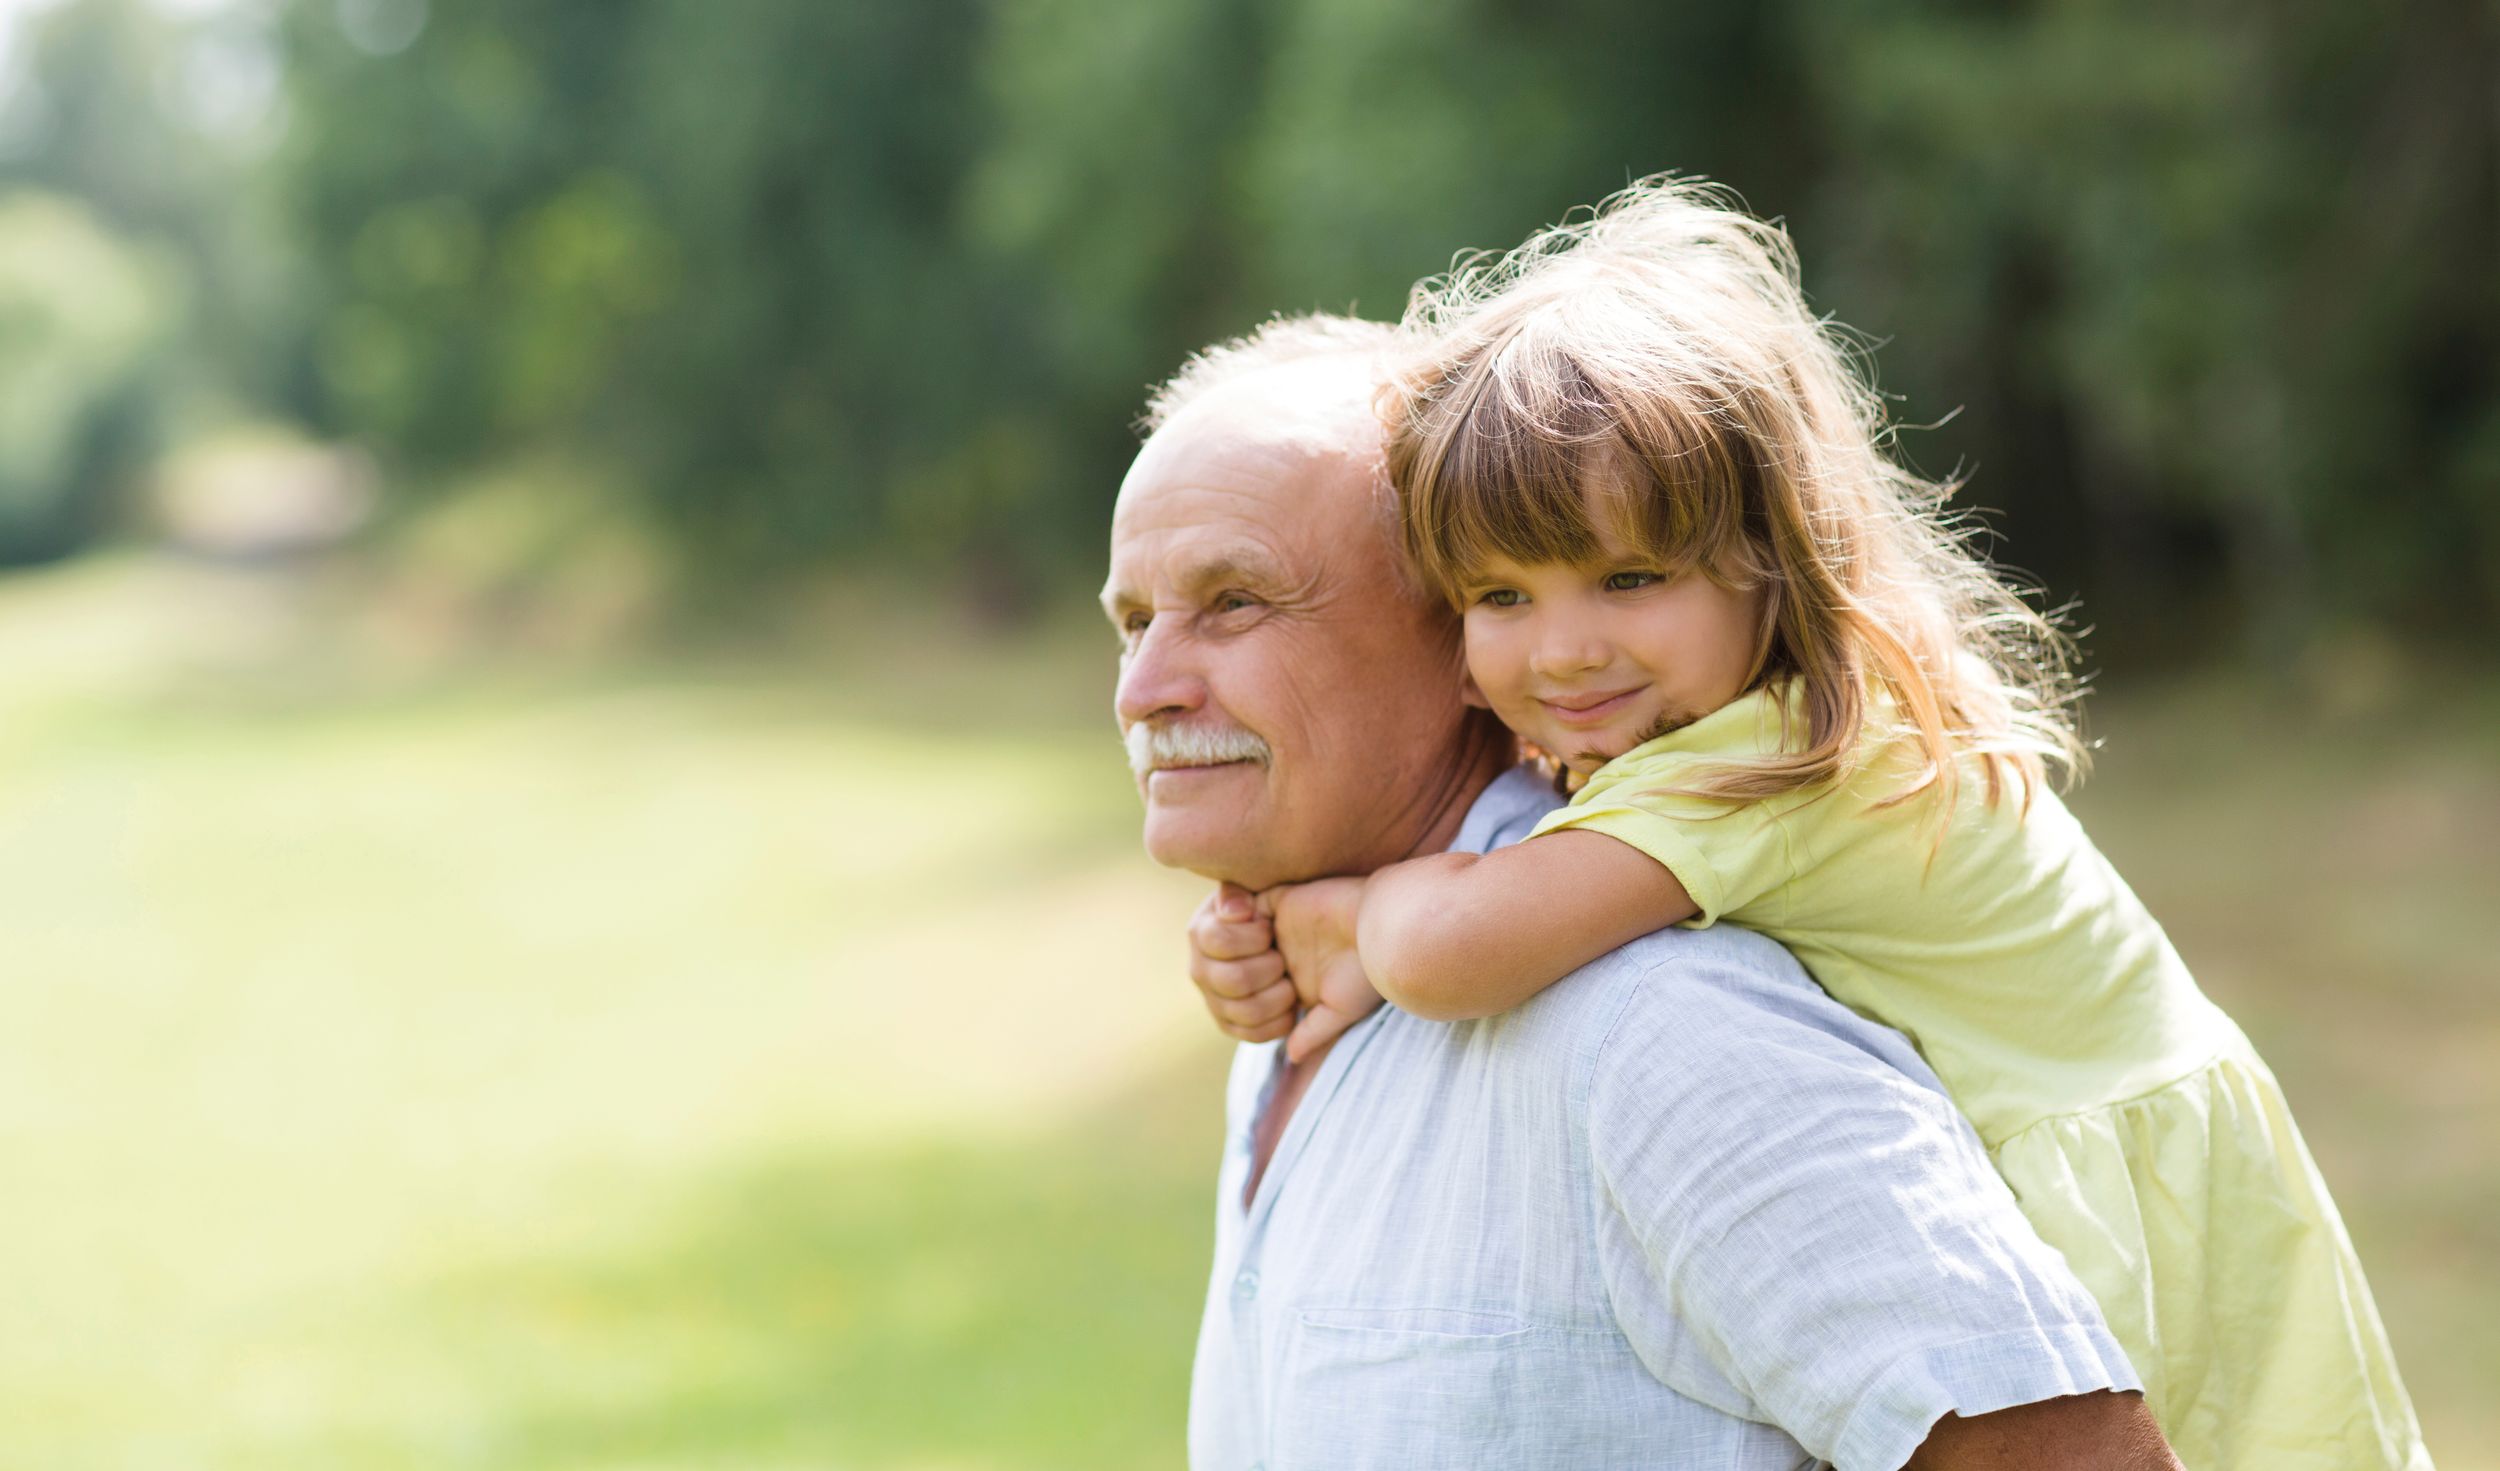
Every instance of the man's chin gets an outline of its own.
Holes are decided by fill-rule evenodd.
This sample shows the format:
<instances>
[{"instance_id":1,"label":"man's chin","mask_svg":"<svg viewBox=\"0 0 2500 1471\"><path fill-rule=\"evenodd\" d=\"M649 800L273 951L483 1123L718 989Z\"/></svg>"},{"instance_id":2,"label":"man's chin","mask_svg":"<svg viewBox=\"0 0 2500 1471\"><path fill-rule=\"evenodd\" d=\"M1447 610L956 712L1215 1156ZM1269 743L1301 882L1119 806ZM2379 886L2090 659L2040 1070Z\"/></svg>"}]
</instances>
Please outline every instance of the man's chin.
<instances>
[{"instance_id":1,"label":"man's chin","mask_svg":"<svg viewBox=\"0 0 2500 1471\"><path fill-rule=\"evenodd\" d=\"M1266 845L1257 840L1259 825L1251 808L1241 803L1214 804L1185 801L1153 790L1160 783L1150 779L1143 833L1146 854L1159 865L1194 872L1206 877L1239 881L1261 868Z\"/></svg>"}]
</instances>

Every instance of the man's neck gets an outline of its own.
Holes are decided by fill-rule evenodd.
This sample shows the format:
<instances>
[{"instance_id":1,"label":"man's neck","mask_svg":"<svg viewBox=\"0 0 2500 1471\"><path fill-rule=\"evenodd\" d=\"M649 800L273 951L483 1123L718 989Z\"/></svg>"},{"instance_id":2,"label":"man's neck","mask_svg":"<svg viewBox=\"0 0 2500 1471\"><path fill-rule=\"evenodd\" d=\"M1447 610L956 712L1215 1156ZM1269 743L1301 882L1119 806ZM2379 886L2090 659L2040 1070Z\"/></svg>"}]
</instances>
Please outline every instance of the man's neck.
<instances>
[{"instance_id":1,"label":"man's neck","mask_svg":"<svg viewBox=\"0 0 2500 1471\"><path fill-rule=\"evenodd\" d=\"M1455 760L1449 763L1425 808L1426 818L1416 839L1401 857L1412 858L1445 852L1454 844L1471 810L1486 788L1518 762L1516 741L1509 731L1479 711L1466 725L1466 738Z\"/></svg>"},{"instance_id":2,"label":"man's neck","mask_svg":"<svg viewBox=\"0 0 2500 1471\"><path fill-rule=\"evenodd\" d=\"M1413 844L1399 858L1422 858L1430 853L1448 853L1480 795L1518 761L1518 741L1491 717L1468 719L1468 737L1424 806L1425 822ZM1298 1063L1288 1063L1280 1050L1273 1094L1250 1134L1250 1177L1243 1180L1243 1212L1248 1210L1288 1123L1320 1065L1337 1044L1334 1038Z\"/></svg>"},{"instance_id":3,"label":"man's neck","mask_svg":"<svg viewBox=\"0 0 2500 1471\"><path fill-rule=\"evenodd\" d=\"M1517 746L1510 732L1485 715L1468 720L1465 740L1421 810L1427 816L1416 839L1401 857L1419 857L1445 851L1454 843L1476 801L1492 782L1517 763ZM1295 1108L1336 1041L1332 1039L1298 1064L1287 1062L1279 1050L1275 1086L1253 1129L1251 1166L1243 1186L1242 1207L1247 1210Z\"/></svg>"}]
</instances>

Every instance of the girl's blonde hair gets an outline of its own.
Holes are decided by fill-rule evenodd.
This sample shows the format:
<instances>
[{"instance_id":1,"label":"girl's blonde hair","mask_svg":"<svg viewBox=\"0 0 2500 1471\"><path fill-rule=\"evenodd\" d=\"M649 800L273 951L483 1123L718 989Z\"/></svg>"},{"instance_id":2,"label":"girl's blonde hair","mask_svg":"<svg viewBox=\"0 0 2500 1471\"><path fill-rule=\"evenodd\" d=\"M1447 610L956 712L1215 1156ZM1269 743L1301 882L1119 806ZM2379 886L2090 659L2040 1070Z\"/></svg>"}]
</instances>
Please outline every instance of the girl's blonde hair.
<instances>
[{"instance_id":1,"label":"girl's blonde hair","mask_svg":"<svg viewBox=\"0 0 2500 1471\"><path fill-rule=\"evenodd\" d=\"M2037 781L2080 772L2071 641L1987 564L1942 506L1954 487L1924 480L1889 459L1881 401L1855 371L1856 345L1806 307L1789 237L1705 183L1659 176L1633 185L1583 219L1542 232L1506 255L1463 257L1450 274L1418 285L1403 323L1410 345L1382 395L1405 548L1423 581L1461 607L1468 577L1496 554L1524 564L1591 562L1602 544L1596 518L1673 569L1693 568L1734 590L1765 590L1755 681L1793 685L1805 724L1776 757L1725 764L1693 789L1697 795L1742 802L1845 780L1860 768L1877 708L1916 759L1892 803L1935 788L1950 811L1964 755L1979 760L1993 802L2011 778L2027 801Z\"/></svg>"}]
</instances>

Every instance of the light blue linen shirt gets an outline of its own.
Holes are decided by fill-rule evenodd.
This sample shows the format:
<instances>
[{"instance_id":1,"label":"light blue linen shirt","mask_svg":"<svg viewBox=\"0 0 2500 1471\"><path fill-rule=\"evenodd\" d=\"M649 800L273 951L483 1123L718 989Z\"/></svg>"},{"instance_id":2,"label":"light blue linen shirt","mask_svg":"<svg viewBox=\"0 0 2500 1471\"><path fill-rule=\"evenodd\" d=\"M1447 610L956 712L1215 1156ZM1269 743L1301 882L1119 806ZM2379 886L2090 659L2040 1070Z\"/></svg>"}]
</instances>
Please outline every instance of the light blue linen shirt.
<instances>
[{"instance_id":1,"label":"light blue linen shirt","mask_svg":"<svg viewBox=\"0 0 2500 1471\"><path fill-rule=\"evenodd\" d=\"M1194 1371L1188 1445L1195 1471L1338 1471L1342 1468L1501 1468L1900 1466L1946 1411L1974 1414L2066 1394L2141 1386L2086 1293L2024 1220L1973 1134L1905 1038L1834 1003L1776 943L1733 927L1665 931L1620 948L1507 1014L1466 1024L1429 1023L1383 1007L1333 1048L1292 1116L1254 1199L1244 1208L1253 1126L1275 1077L1276 1043L1242 1048L1232 1070L1214 1266ZM1558 799L1524 768L1499 778L1475 804L1454 847L1479 852L1520 839Z\"/></svg>"}]
</instances>

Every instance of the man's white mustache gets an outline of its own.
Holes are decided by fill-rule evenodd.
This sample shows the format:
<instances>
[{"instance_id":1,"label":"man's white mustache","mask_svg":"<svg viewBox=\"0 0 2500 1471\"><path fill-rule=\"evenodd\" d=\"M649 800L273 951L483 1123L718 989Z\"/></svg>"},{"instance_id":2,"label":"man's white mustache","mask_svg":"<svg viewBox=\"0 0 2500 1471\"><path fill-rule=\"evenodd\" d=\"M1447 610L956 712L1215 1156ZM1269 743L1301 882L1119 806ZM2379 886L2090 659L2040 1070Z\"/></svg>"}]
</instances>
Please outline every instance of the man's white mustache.
<instances>
[{"instance_id":1,"label":"man's white mustache","mask_svg":"<svg viewBox=\"0 0 2500 1471\"><path fill-rule=\"evenodd\" d=\"M1130 726L1124 739L1132 771L1141 776L1154 769L1248 761L1266 765L1270 760L1269 746L1255 734L1236 726L1193 724L1163 725L1143 723Z\"/></svg>"}]
</instances>

